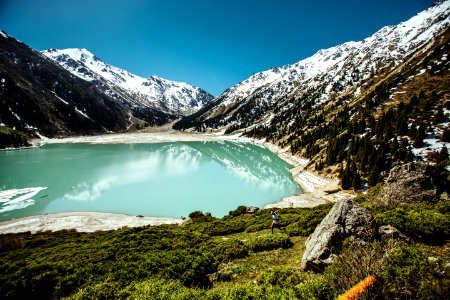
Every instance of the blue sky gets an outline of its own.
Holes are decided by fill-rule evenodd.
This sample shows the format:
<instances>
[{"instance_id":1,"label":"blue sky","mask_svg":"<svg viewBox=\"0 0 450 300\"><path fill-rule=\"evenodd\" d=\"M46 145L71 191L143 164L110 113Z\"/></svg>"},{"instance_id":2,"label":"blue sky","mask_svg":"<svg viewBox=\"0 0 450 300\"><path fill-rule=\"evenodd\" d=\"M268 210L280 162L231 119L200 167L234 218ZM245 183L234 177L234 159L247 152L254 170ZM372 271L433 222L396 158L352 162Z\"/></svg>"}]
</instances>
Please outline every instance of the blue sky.
<instances>
[{"instance_id":1,"label":"blue sky","mask_svg":"<svg viewBox=\"0 0 450 300\"><path fill-rule=\"evenodd\" d=\"M405 20L430 6L435 1L423 0L340 0L303 1L299 0L153 0L0 0L0 27L11 35L38 50L53 48L86 48L106 62L144 77L156 75L172 80L188 82L204 89L217 96L227 88L249 77L252 73L295 62L312 55L320 49L327 48L350 40L359 41L386 25L393 25Z\"/></svg>"}]
</instances>

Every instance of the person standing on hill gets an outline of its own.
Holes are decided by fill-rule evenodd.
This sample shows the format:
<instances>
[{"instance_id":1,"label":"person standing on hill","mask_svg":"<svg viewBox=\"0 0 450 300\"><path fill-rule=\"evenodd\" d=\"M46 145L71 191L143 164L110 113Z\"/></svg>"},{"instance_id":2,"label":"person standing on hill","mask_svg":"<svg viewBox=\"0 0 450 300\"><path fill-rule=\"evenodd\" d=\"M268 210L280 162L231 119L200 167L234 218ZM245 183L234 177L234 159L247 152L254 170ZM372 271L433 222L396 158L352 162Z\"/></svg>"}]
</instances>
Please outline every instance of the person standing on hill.
<instances>
[{"instance_id":1,"label":"person standing on hill","mask_svg":"<svg viewBox=\"0 0 450 300\"><path fill-rule=\"evenodd\" d=\"M272 220L271 229L273 235L274 226L275 227L281 230L280 221L279 223L279 218L278 214L274 211L271 211L273 222Z\"/></svg>"}]
</instances>

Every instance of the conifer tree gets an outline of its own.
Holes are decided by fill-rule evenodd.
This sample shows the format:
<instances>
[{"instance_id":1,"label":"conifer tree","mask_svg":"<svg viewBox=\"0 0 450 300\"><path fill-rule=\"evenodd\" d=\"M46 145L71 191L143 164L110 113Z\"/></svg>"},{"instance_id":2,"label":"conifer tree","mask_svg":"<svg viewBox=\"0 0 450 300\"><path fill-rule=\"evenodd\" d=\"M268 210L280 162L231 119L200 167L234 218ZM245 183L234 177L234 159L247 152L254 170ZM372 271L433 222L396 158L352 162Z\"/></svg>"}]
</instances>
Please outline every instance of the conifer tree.
<instances>
[{"instance_id":1,"label":"conifer tree","mask_svg":"<svg viewBox=\"0 0 450 300\"><path fill-rule=\"evenodd\" d=\"M443 164L449 159L449 155L447 147L444 145L438 155L436 162L438 164Z\"/></svg>"},{"instance_id":2,"label":"conifer tree","mask_svg":"<svg viewBox=\"0 0 450 300\"><path fill-rule=\"evenodd\" d=\"M450 142L450 129L449 127L445 127L447 128L444 128L443 132L440 138L441 141L444 142Z\"/></svg>"},{"instance_id":3,"label":"conifer tree","mask_svg":"<svg viewBox=\"0 0 450 300\"><path fill-rule=\"evenodd\" d=\"M426 135L425 129L425 125L423 124L421 124L418 129L416 134L414 138L414 147L419 148L423 147L423 141Z\"/></svg>"}]
</instances>

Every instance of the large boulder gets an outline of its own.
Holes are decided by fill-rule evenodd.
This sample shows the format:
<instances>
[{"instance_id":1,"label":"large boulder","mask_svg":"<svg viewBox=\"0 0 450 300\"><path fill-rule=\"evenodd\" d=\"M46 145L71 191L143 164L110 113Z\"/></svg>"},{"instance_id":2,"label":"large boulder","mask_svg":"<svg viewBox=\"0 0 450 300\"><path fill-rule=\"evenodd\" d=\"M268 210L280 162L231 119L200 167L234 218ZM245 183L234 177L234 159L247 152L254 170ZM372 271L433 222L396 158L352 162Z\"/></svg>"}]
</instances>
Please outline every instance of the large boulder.
<instances>
[{"instance_id":1,"label":"large boulder","mask_svg":"<svg viewBox=\"0 0 450 300\"><path fill-rule=\"evenodd\" d=\"M306 248L301 263L303 268L307 270L322 271L325 266L332 263L335 258L341 253L343 241L347 238L353 242L364 243L372 241L375 237L377 233L376 228L376 223L372 215L367 209L362 207L355 202L349 199L342 199L333 206L331 210L306 241Z\"/></svg>"},{"instance_id":2,"label":"large boulder","mask_svg":"<svg viewBox=\"0 0 450 300\"><path fill-rule=\"evenodd\" d=\"M399 165L392 168L385 183L382 194L382 202L386 204L412 204L422 202L435 202L441 200L445 200L441 196L448 188L448 179L441 175L438 169L435 167L422 162L412 162L405 164Z\"/></svg>"}]
</instances>

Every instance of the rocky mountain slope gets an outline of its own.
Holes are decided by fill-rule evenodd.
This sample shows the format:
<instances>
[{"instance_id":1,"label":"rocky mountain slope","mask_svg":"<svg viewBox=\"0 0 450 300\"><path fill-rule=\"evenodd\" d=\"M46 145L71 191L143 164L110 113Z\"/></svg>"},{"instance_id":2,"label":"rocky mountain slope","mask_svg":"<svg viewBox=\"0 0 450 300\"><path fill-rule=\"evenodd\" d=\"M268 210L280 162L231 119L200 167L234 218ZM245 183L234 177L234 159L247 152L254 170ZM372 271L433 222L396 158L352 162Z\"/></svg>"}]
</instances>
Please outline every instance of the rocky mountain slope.
<instances>
[{"instance_id":1,"label":"rocky mountain slope","mask_svg":"<svg viewBox=\"0 0 450 300\"><path fill-rule=\"evenodd\" d=\"M5 129L1 131L0 147L15 147L26 144L23 133L17 136L17 132L25 132L29 135L61 136L123 131L148 125L161 125L188 113L194 112L213 97L205 91L187 84L171 81L154 76L145 79L105 63L84 49L48 50L41 53L18 41L4 32L0 30L0 126Z\"/></svg>"},{"instance_id":2,"label":"rocky mountain slope","mask_svg":"<svg viewBox=\"0 0 450 300\"><path fill-rule=\"evenodd\" d=\"M91 134L112 131L119 131L126 130L131 123L131 115L126 107L112 97L105 94L92 83L74 76L38 52L3 32L0 32L0 122L2 126L7 126L12 129L50 136L81 134Z\"/></svg>"},{"instance_id":3,"label":"rocky mountain slope","mask_svg":"<svg viewBox=\"0 0 450 300\"><path fill-rule=\"evenodd\" d=\"M450 146L448 120L450 92L448 51L449 47L450 1L441 1L399 25L385 27L361 42L350 42L328 49L319 51L311 57L293 64L255 74L246 80L230 88L196 113L183 119L174 125L174 129L195 130L216 129L223 130L227 133L238 132L257 138L265 138L284 147L289 147L291 151L311 159L311 167L330 175L344 177L343 187L359 187L364 183L376 184L396 161L423 159L435 162L438 156L444 145Z\"/></svg>"},{"instance_id":4,"label":"rocky mountain slope","mask_svg":"<svg viewBox=\"0 0 450 300\"><path fill-rule=\"evenodd\" d=\"M326 102L344 94L356 97L367 89L367 80L376 75L390 71L401 64L409 56L423 47L435 36L449 26L450 2L446 1L419 14L407 21L395 26L386 26L371 36L360 42L350 42L327 49L318 51L315 55L296 63L254 74L249 78L228 89L211 103L195 114L177 124L175 128L182 129L193 128L200 125L213 128L229 125L234 125L240 128L249 128L255 123L269 123L274 117L273 110L295 110L299 109L290 100L294 97L304 97L302 104L314 106Z\"/></svg>"},{"instance_id":5,"label":"rocky mountain slope","mask_svg":"<svg viewBox=\"0 0 450 300\"><path fill-rule=\"evenodd\" d=\"M95 84L104 90L104 92L133 107L147 108L154 109L177 116L192 114L214 97L201 89L185 83L167 80L156 76L152 76L148 78L143 78L106 63L85 49L50 49L42 52L43 54L56 62L76 76Z\"/></svg>"}]
</instances>

